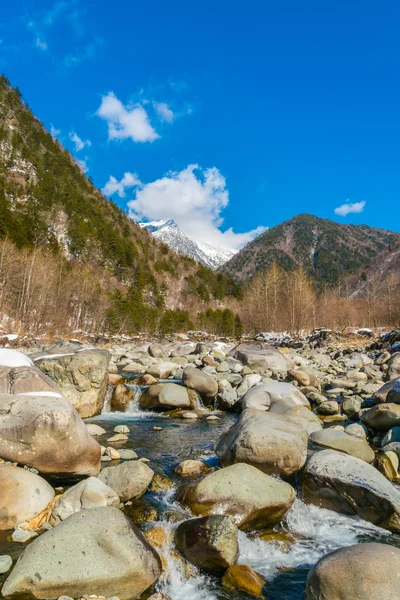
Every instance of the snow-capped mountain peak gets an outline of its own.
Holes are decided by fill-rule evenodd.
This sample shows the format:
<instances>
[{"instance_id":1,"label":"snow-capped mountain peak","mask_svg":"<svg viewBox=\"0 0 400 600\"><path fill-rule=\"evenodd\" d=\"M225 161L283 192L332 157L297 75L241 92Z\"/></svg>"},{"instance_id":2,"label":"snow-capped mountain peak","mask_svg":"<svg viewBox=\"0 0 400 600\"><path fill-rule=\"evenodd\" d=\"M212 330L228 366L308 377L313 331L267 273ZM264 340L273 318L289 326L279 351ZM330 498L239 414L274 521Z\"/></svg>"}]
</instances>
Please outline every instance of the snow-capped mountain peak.
<instances>
[{"instance_id":1,"label":"snow-capped mountain peak","mask_svg":"<svg viewBox=\"0 0 400 600\"><path fill-rule=\"evenodd\" d=\"M173 219L138 223L142 228L146 228L150 233L162 241L178 253L186 255L203 264L213 269L216 269L226 262L231 259L236 252L231 249L216 247L206 243L198 243L191 239L181 230Z\"/></svg>"}]
</instances>

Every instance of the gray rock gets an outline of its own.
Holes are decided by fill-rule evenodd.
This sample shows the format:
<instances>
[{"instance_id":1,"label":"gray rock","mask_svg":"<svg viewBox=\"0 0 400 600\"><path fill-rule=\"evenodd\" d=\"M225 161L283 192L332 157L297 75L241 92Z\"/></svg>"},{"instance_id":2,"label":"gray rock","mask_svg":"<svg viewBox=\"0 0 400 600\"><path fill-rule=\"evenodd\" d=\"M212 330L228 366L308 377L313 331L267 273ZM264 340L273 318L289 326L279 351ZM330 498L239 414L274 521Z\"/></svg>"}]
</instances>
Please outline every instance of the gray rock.
<instances>
[{"instance_id":1,"label":"gray rock","mask_svg":"<svg viewBox=\"0 0 400 600\"><path fill-rule=\"evenodd\" d=\"M294 423L304 429L309 435L313 432L322 430L322 423L318 416L305 406L294 406L285 412L283 416L290 418Z\"/></svg>"},{"instance_id":2,"label":"gray rock","mask_svg":"<svg viewBox=\"0 0 400 600\"><path fill-rule=\"evenodd\" d=\"M307 444L308 436L306 431L297 425L288 417L257 410L248 409L241 414L238 421L227 431L218 440L215 450L223 466L235 463L246 463L254 466L269 474L290 476L297 472L305 463L307 452Z\"/></svg>"},{"instance_id":3,"label":"gray rock","mask_svg":"<svg viewBox=\"0 0 400 600\"><path fill-rule=\"evenodd\" d=\"M362 413L360 418L367 426L378 431L386 431L400 424L400 405L391 403L383 403L385 404L380 404Z\"/></svg>"},{"instance_id":4,"label":"gray rock","mask_svg":"<svg viewBox=\"0 0 400 600\"><path fill-rule=\"evenodd\" d=\"M162 410L166 410L174 408L190 408L192 404L188 390L184 387L173 383L161 383L149 387L148 389L143 392L139 399L139 404L144 408Z\"/></svg>"},{"instance_id":5,"label":"gray rock","mask_svg":"<svg viewBox=\"0 0 400 600\"><path fill-rule=\"evenodd\" d=\"M121 464L104 468L98 476L100 480L115 491L123 502L133 499L140 498L145 492L153 479L154 473L146 464L140 461L128 461Z\"/></svg>"},{"instance_id":6,"label":"gray rock","mask_svg":"<svg viewBox=\"0 0 400 600\"><path fill-rule=\"evenodd\" d=\"M388 381L399 378L400 376L400 352L395 352L390 359L387 364L388 366L387 373L387 377Z\"/></svg>"},{"instance_id":7,"label":"gray rock","mask_svg":"<svg viewBox=\"0 0 400 600\"><path fill-rule=\"evenodd\" d=\"M138 597L156 581L161 572L161 562L156 551L152 549L138 529L118 509L109 507L100 507L75 513L54 528L46 532L31 543L22 554L15 567L3 586L2 593L5 598L22 597L29 599L57 598L63 594L78 599L84 595L101 595L105 597L116 595L122 600Z\"/></svg>"},{"instance_id":8,"label":"gray rock","mask_svg":"<svg viewBox=\"0 0 400 600\"><path fill-rule=\"evenodd\" d=\"M357 514L362 518L384 528L395 531L400 531L400 492L376 469L362 460L334 450L324 450L313 455L302 472L302 486L303 496L307 502L332 510L350 515Z\"/></svg>"},{"instance_id":9,"label":"gray rock","mask_svg":"<svg viewBox=\"0 0 400 600\"><path fill-rule=\"evenodd\" d=\"M55 474L84 475L96 475L100 467L100 446L89 433L85 425L69 401L62 397L15 395L0 394L0 457L15 462L33 467L42 473Z\"/></svg>"},{"instance_id":10,"label":"gray rock","mask_svg":"<svg viewBox=\"0 0 400 600\"><path fill-rule=\"evenodd\" d=\"M283 383L275 381L261 384L250 389L245 395L242 400L242 406L244 410L248 408L263 410L268 410L274 413L283 413L294 406L303 406L310 407L309 403L307 399L297 387L289 383Z\"/></svg>"},{"instance_id":11,"label":"gray rock","mask_svg":"<svg viewBox=\"0 0 400 600\"><path fill-rule=\"evenodd\" d=\"M63 394L72 404L82 418L90 417L101 412L104 402L108 381L108 368L110 356L107 351L99 350L84 350L75 353L71 356L67 355L63 356L56 355L52 358L48 357L40 359L35 364L61 389Z\"/></svg>"},{"instance_id":12,"label":"gray rock","mask_svg":"<svg viewBox=\"0 0 400 600\"><path fill-rule=\"evenodd\" d=\"M365 461L370 464L374 461L375 455L372 449L364 439L349 435L347 433L330 428L312 433L310 436L310 441L319 446L343 452L350 455Z\"/></svg>"},{"instance_id":13,"label":"gray rock","mask_svg":"<svg viewBox=\"0 0 400 600\"><path fill-rule=\"evenodd\" d=\"M98 478L94 477L89 477L70 488L60 497L56 501L51 513L50 523L54 526L76 512L100 506L110 506L119 507L120 501L118 494Z\"/></svg>"},{"instance_id":14,"label":"gray rock","mask_svg":"<svg viewBox=\"0 0 400 600\"><path fill-rule=\"evenodd\" d=\"M274 373L281 373L286 374L288 368L288 364L283 354L280 353L277 349L262 342L243 342L231 350L228 355L236 359L253 370L261 373L268 369Z\"/></svg>"},{"instance_id":15,"label":"gray rock","mask_svg":"<svg viewBox=\"0 0 400 600\"><path fill-rule=\"evenodd\" d=\"M193 514L205 516L220 514L233 516L236 524L241 529L248 530L272 527L282 519L293 504L295 497L295 493L292 487L276 478L268 476L250 465L239 463L214 472L204 478L200 481L185 488L179 498L182 503L190 508Z\"/></svg>"},{"instance_id":16,"label":"gray rock","mask_svg":"<svg viewBox=\"0 0 400 600\"><path fill-rule=\"evenodd\" d=\"M121 383L121 384L116 385L112 392L110 401L110 405L112 410L121 411L125 411L132 400L134 396L134 390L126 385Z\"/></svg>"},{"instance_id":17,"label":"gray rock","mask_svg":"<svg viewBox=\"0 0 400 600\"><path fill-rule=\"evenodd\" d=\"M307 580L305 600L379 600L383 598L387 600L398 600L399 592L400 549L390 545L375 543L362 543L335 551L323 557L310 571Z\"/></svg>"},{"instance_id":18,"label":"gray rock","mask_svg":"<svg viewBox=\"0 0 400 600\"><path fill-rule=\"evenodd\" d=\"M52 488L44 479L28 470L13 466L0 466L0 495L1 499L0 522L0 530L5 530L12 529L19 524L32 519L44 510L54 497L54 492Z\"/></svg>"},{"instance_id":19,"label":"gray rock","mask_svg":"<svg viewBox=\"0 0 400 600\"><path fill-rule=\"evenodd\" d=\"M182 380L183 385L198 392L204 401L210 401L218 394L218 384L211 376L196 368L189 366L184 369Z\"/></svg>"},{"instance_id":20,"label":"gray rock","mask_svg":"<svg viewBox=\"0 0 400 600\"><path fill-rule=\"evenodd\" d=\"M0 558L0 574L3 574L9 571L12 565L12 560L11 556L7 555L1 555Z\"/></svg>"},{"instance_id":21,"label":"gray rock","mask_svg":"<svg viewBox=\"0 0 400 600\"><path fill-rule=\"evenodd\" d=\"M213 515L207 517L192 519L185 521L179 525L175 533L175 542L178 549L185 557L191 563L201 568L214 572L223 572L231 565L236 563L239 555L238 534L238 529L232 517L223 515Z\"/></svg>"}]
</instances>

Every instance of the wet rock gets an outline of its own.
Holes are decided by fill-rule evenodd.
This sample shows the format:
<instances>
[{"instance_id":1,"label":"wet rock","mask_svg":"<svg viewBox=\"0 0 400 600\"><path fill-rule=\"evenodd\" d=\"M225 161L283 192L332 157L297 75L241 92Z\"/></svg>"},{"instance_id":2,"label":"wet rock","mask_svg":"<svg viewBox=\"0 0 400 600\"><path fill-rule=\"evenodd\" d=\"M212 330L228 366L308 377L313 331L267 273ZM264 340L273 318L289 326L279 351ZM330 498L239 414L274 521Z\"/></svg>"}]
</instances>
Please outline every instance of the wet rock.
<instances>
[{"instance_id":1,"label":"wet rock","mask_svg":"<svg viewBox=\"0 0 400 600\"><path fill-rule=\"evenodd\" d=\"M150 387L150 388L143 392L139 399L140 406L151 409L166 410L173 408L191 408L191 399L188 391L185 387L172 383L161 383Z\"/></svg>"},{"instance_id":2,"label":"wet rock","mask_svg":"<svg viewBox=\"0 0 400 600\"><path fill-rule=\"evenodd\" d=\"M330 428L312 433L310 436L310 441L318 446L335 450L340 451L370 463L374 462L375 455L372 449L364 439L349 435L347 433Z\"/></svg>"},{"instance_id":3,"label":"wet rock","mask_svg":"<svg viewBox=\"0 0 400 600\"><path fill-rule=\"evenodd\" d=\"M385 404L380 404L366 411L361 414L361 421L368 426L379 431L386 431L400 424L400 405L391 403L383 403Z\"/></svg>"},{"instance_id":4,"label":"wet rock","mask_svg":"<svg viewBox=\"0 0 400 600\"><path fill-rule=\"evenodd\" d=\"M134 450L130 449L119 449L118 452L122 460L134 460L138 458L138 456Z\"/></svg>"},{"instance_id":5,"label":"wet rock","mask_svg":"<svg viewBox=\"0 0 400 600\"><path fill-rule=\"evenodd\" d=\"M60 356L56 354L53 359L49 356L36 361L36 365L48 376L52 379L61 390L64 395L76 409L79 415L83 418L91 417L101 412L103 405L108 383L108 368L110 356L107 351L99 350L82 350L71 355Z\"/></svg>"},{"instance_id":6,"label":"wet rock","mask_svg":"<svg viewBox=\"0 0 400 600\"><path fill-rule=\"evenodd\" d=\"M94 594L108 597L116 595L122 600L138 597L156 581L161 572L161 563L158 556L139 531L117 508L101 507L75 513L54 528L34 540L24 551L2 589L3 596L7 598L20 597L31 599L57 598L62 595L78 598L85 594L89 595Z\"/></svg>"},{"instance_id":7,"label":"wet rock","mask_svg":"<svg viewBox=\"0 0 400 600\"><path fill-rule=\"evenodd\" d=\"M218 383L211 376L196 368L190 366L185 368L182 379L183 385L198 392L204 401L209 401L215 398L218 392Z\"/></svg>"},{"instance_id":8,"label":"wet rock","mask_svg":"<svg viewBox=\"0 0 400 600\"><path fill-rule=\"evenodd\" d=\"M130 388L124 384L118 384L113 390L111 395L110 404L112 410L121 411L125 411L132 400L134 396L134 390Z\"/></svg>"},{"instance_id":9,"label":"wet rock","mask_svg":"<svg viewBox=\"0 0 400 600\"><path fill-rule=\"evenodd\" d=\"M118 433L107 440L108 443L118 443L127 441L129 438L126 434L120 433Z\"/></svg>"},{"instance_id":10,"label":"wet rock","mask_svg":"<svg viewBox=\"0 0 400 600\"><path fill-rule=\"evenodd\" d=\"M93 423L87 423L86 426L89 433L92 437L100 436L106 433L106 430L98 425Z\"/></svg>"},{"instance_id":11,"label":"wet rock","mask_svg":"<svg viewBox=\"0 0 400 600\"><path fill-rule=\"evenodd\" d=\"M127 461L114 467L113 466L104 468L98 476L99 480L104 483L115 491L123 502L133 499L140 498L145 492L153 479L154 473L147 465L140 461Z\"/></svg>"},{"instance_id":12,"label":"wet rock","mask_svg":"<svg viewBox=\"0 0 400 600\"><path fill-rule=\"evenodd\" d=\"M218 441L215 449L222 465L226 466L235 463L246 463L254 466L266 473L270 474L290 476L302 468L306 460L308 435L306 431L297 425L288 417L267 412L248 409L242 413L238 421L227 431L222 434Z\"/></svg>"},{"instance_id":13,"label":"wet rock","mask_svg":"<svg viewBox=\"0 0 400 600\"><path fill-rule=\"evenodd\" d=\"M146 374L141 375L137 381L137 384L145 386L150 385L154 385L158 383L158 379L157 379L148 373L144 373Z\"/></svg>"},{"instance_id":14,"label":"wet rock","mask_svg":"<svg viewBox=\"0 0 400 600\"><path fill-rule=\"evenodd\" d=\"M187 477L198 476L205 473L209 470L207 466L202 462L198 460L185 460L178 465L175 469L176 474L183 477Z\"/></svg>"},{"instance_id":15,"label":"wet rock","mask_svg":"<svg viewBox=\"0 0 400 600\"><path fill-rule=\"evenodd\" d=\"M397 481L398 477L399 459L396 453L392 451L378 451L376 455L374 465L385 477L391 481Z\"/></svg>"},{"instance_id":16,"label":"wet rock","mask_svg":"<svg viewBox=\"0 0 400 600\"><path fill-rule=\"evenodd\" d=\"M40 473L57 474L84 475L96 475L100 467L100 446L89 433L86 426L68 400L62 397L36 396L23 396L0 394L0 457L36 468Z\"/></svg>"},{"instance_id":17,"label":"wet rock","mask_svg":"<svg viewBox=\"0 0 400 600\"><path fill-rule=\"evenodd\" d=\"M208 475L200 481L185 488L179 498L182 503L190 508L193 514L205 516L220 514L233 516L237 526L244 530L248 530L273 526L281 520L294 502L295 492L290 485L263 473L259 470L249 465L239 463L214 472Z\"/></svg>"},{"instance_id":18,"label":"wet rock","mask_svg":"<svg viewBox=\"0 0 400 600\"><path fill-rule=\"evenodd\" d=\"M5 530L12 529L19 524L34 518L45 509L48 504L54 499L54 492L52 488L44 479L28 470L12 466L0 466L0 496L1 500L0 519L0 530Z\"/></svg>"},{"instance_id":19,"label":"wet rock","mask_svg":"<svg viewBox=\"0 0 400 600\"><path fill-rule=\"evenodd\" d=\"M110 506L119 507L120 501L118 494L99 479L95 477L89 477L70 488L60 497L56 501L51 513L50 523L54 526L71 515L81 510L88 509L100 506Z\"/></svg>"},{"instance_id":20,"label":"wet rock","mask_svg":"<svg viewBox=\"0 0 400 600\"><path fill-rule=\"evenodd\" d=\"M122 376L117 373L110 373L109 371L108 380L108 385L115 386L121 383L123 383L124 380Z\"/></svg>"},{"instance_id":21,"label":"wet rock","mask_svg":"<svg viewBox=\"0 0 400 600\"><path fill-rule=\"evenodd\" d=\"M400 492L374 467L359 459L333 450L324 450L312 456L305 468L302 475L302 486L303 496L307 502L348 515L357 514L364 519L389 530L400 531Z\"/></svg>"},{"instance_id":22,"label":"wet rock","mask_svg":"<svg viewBox=\"0 0 400 600\"><path fill-rule=\"evenodd\" d=\"M238 537L238 530L232 517L221 515L213 515L211 516L195 519L191 519L180 524L177 529L175 535L176 546L189 562L197 566L212 572L220 572L236 562L239 554Z\"/></svg>"},{"instance_id":23,"label":"wet rock","mask_svg":"<svg viewBox=\"0 0 400 600\"><path fill-rule=\"evenodd\" d=\"M222 578L222 585L229 590L238 590L248 595L255 597L263 597L263 587L266 582L264 578L250 567L248 565L236 564L229 567Z\"/></svg>"},{"instance_id":24,"label":"wet rock","mask_svg":"<svg viewBox=\"0 0 400 600\"><path fill-rule=\"evenodd\" d=\"M383 598L387 600L397 600L399 596L399 579L398 575L400 567L400 550L393 546L375 543L365 543L338 550L323 557L311 570L307 579L305 600L379 600Z\"/></svg>"}]
</instances>

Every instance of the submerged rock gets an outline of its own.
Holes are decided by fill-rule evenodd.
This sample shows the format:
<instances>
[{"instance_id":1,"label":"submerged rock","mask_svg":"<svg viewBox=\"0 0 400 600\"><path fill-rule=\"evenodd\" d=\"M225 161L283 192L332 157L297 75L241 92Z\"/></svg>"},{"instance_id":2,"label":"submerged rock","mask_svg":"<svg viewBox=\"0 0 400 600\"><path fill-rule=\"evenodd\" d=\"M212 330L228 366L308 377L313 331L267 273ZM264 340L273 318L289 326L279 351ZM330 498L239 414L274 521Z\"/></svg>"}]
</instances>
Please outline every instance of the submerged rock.
<instances>
[{"instance_id":1,"label":"submerged rock","mask_svg":"<svg viewBox=\"0 0 400 600\"><path fill-rule=\"evenodd\" d=\"M238 534L238 530L232 517L221 515L213 515L211 516L185 521L178 526L175 535L175 541L178 549L192 564L213 572L220 572L236 562L239 555Z\"/></svg>"},{"instance_id":2,"label":"submerged rock","mask_svg":"<svg viewBox=\"0 0 400 600\"><path fill-rule=\"evenodd\" d=\"M323 450L312 456L305 468L302 475L302 488L303 496L307 502L341 513L352 515L357 514L362 518L384 528L395 531L400 531L400 492L376 469L362 460L334 450Z\"/></svg>"},{"instance_id":3,"label":"submerged rock","mask_svg":"<svg viewBox=\"0 0 400 600\"><path fill-rule=\"evenodd\" d=\"M295 498L295 493L292 487L276 478L270 477L254 467L241 462L214 472L208 475L199 482L188 486L184 489L179 498L182 503L190 508L193 514L205 516L218 514L233 516L238 527L247 530L270 527L280 522L292 505Z\"/></svg>"},{"instance_id":4,"label":"submerged rock","mask_svg":"<svg viewBox=\"0 0 400 600\"><path fill-rule=\"evenodd\" d=\"M255 466L266 473L270 474L290 476L302 468L306 460L308 435L306 431L297 425L289 418L284 416L261 411L248 409L242 413L239 419L229 430L222 434L216 445L216 452L223 466L235 463L245 463Z\"/></svg>"},{"instance_id":5,"label":"submerged rock","mask_svg":"<svg viewBox=\"0 0 400 600\"><path fill-rule=\"evenodd\" d=\"M152 549L138 529L117 508L101 507L78 512L70 516L64 521L32 542L24 551L2 589L3 596L7 598L22 597L28 600L33 599L41 600L66 595L75 598L93 594L106 597L117 596L122 600L137 598L157 580L161 572L161 562L156 551Z\"/></svg>"},{"instance_id":6,"label":"submerged rock","mask_svg":"<svg viewBox=\"0 0 400 600\"><path fill-rule=\"evenodd\" d=\"M240 564L236 564L229 567L222 578L222 585L229 590L238 590L253 597L263 597L263 587L266 582L264 578L250 567L248 565Z\"/></svg>"},{"instance_id":7,"label":"submerged rock","mask_svg":"<svg viewBox=\"0 0 400 600\"><path fill-rule=\"evenodd\" d=\"M398 600L399 596L400 549L385 544L373 543L364 543L337 550L323 557L310 571L307 580L305 600Z\"/></svg>"}]
</instances>

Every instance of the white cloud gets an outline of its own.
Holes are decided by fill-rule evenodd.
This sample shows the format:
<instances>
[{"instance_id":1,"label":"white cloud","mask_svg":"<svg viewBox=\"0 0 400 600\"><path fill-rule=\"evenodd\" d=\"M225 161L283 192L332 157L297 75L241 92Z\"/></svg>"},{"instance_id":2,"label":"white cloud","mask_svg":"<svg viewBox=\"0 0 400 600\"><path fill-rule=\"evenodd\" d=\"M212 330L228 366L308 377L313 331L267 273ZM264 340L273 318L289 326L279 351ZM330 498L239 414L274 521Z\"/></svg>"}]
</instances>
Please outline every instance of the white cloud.
<instances>
[{"instance_id":1,"label":"white cloud","mask_svg":"<svg viewBox=\"0 0 400 600\"><path fill-rule=\"evenodd\" d=\"M46 42L39 37L37 37L35 41L35 46L41 50L46 51L48 50L48 46Z\"/></svg>"},{"instance_id":2,"label":"white cloud","mask_svg":"<svg viewBox=\"0 0 400 600\"><path fill-rule=\"evenodd\" d=\"M229 202L229 196L224 177L217 168L202 169L197 165L190 165L185 169L179 172L173 172L153 182L146 184L138 183L134 199L128 202L131 217L137 220L142 219L154 220L165 219L174 219L184 232L190 237L196 241L236 250L240 248L266 229L258 226L255 230L242 233L235 233L232 228L222 231L223 219L221 213L227 206Z\"/></svg>"},{"instance_id":3,"label":"white cloud","mask_svg":"<svg viewBox=\"0 0 400 600\"><path fill-rule=\"evenodd\" d=\"M119 183L115 177L111 176L106 184L102 190L103 194L107 196L111 196L116 193L121 197L124 197L126 188L129 188L137 186L141 186L141 182L136 175L129 172L126 172L121 180L120 179Z\"/></svg>"},{"instance_id":4,"label":"white cloud","mask_svg":"<svg viewBox=\"0 0 400 600\"><path fill-rule=\"evenodd\" d=\"M155 111L161 120L164 121L171 123L174 119L175 118L175 114L174 113L166 103L159 103L155 101L153 101L153 106Z\"/></svg>"},{"instance_id":5,"label":"white cloud","mask_svg":"<svg viewBox=\"0 0 400 600\"><path fill-rule=\"evenodd\" d=\"M366 204L365 200L360 202L352 203L346 203L334 209L335 214L342 216L346 216L350 213L362 213Z\"/></svg>"},{"instance_id":6,"label":"white cloud","mask_svg":"<svg viewBox=\"0 0 400 600\"><path fill-rule=\"evenodd\" d=\"M83 159L79 159L75 157L74 158L74 159L76 163L82 172L83 173L87 173L88 169L87 161L87 157L85 157L84 161Z\"/></svg>"},{"instance_id":7,"label":"white cloud","mask_svg":"<svg viewBox=\"0 0 400 600\"><path fill-rule=\"evenodd\" d=\"M75 145L75 151L81 151L83 148L92 146L91 145L91 141L89 140L84 141L73 131L69 132L69 136L71 140Z\"/></svg>"},{"instance_id":8,"label":"white cloud","mask_svg":"<svg viewBox=\"0 0 400 600\"><path fill-rule=\"evenodd\" d=\"M110 92L102 98L101 104L96 114L107 121L108 129L108 136L109 140L122 139L131 139L136 142L152 142L160 137L153 127L151 126L147 112L141 104L129 105L125 106L117 98L113 92Z\"/></svg>"},{"instance_id":9,"label":"white cloud","mask_svg":"<svg viewBox=\"0 0 400 600\"><path fill-rule=\"evenodd\" d=\"M51 123L50 132L52 137L55 138L62 132L58 129L56 129Z\"/></svg>"}]
</instances>

